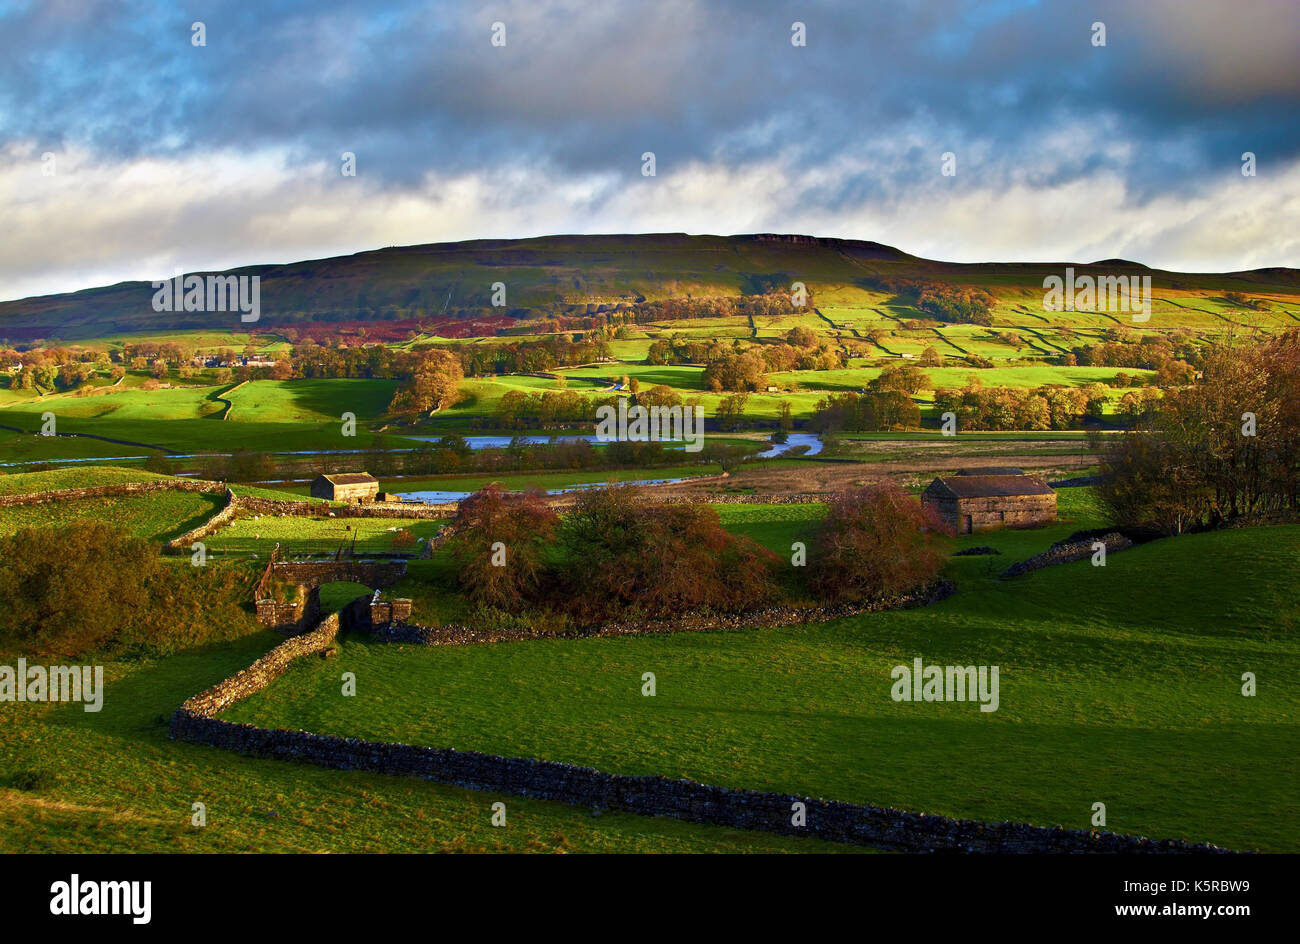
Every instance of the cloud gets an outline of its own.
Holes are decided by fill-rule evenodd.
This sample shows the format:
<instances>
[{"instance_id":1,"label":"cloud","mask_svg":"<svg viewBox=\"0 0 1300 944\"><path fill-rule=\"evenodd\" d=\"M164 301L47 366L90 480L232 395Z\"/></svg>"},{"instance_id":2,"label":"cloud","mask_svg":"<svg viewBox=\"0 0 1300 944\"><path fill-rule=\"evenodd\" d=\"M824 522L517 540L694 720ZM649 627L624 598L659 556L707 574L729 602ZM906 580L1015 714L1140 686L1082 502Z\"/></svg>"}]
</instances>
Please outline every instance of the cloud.
<instances>
[{"instance_id":1,"label":"cloud","mask_svg":"<svg viewBox=\"0 0 1300 944\"><path fill-rule=\"evenodd\" d=\"M779 158L728 165L699 160L653 178L566 174L521 163L449 175L429 174L415 186L393 188L376 178L340 176L336 164L300 165L282 151L233 151L166 159L138 158L109 164L78 151L59 158L55 177L42 177L40 156L32 143L6 150L0 166L0 202L9 207L8 226L0 229L0 298L15 298L131 279L156 279L187 271L326 257L387 246L466 239L523 237L551 233L676 232L727 234L753 232L826 233L885 242L915 254L954 261L1085 261L1122 255L1157 267L1198 271L1247 268L1294 263L1300 243L1292 222L1300 211L1300 160L1256 178L1231 177L1191 199L1179 195L1134 202L1121 175L1101 164L1086 174L1044 182L1033 172L992 188L958 166L958 176L944 179L928 155L907 195L883 199L875 188L860 183L874 171L870 161L845 159L812 168Z\"/></svg>"},{"instance_id":2,"label":"cloud","mask_svg":"<svg viewBox=\"0 0 1300 944\"><path fill-rule=\"evenodd\" d=\"M1122 253L1156 264L1236 269L1260 259L1295 264L1275 207L1287 205L1300 143L1299 19L1290 0L1251 2L950 0L855 6L821 0L664 0L660 3L501 0L480 4L392 2L373 9L339 1L211 4L199 12L92 0L21 5L0 13L0 171L7 218L21 229L0 266L0 293L63 290L132 276L181 254L204 266L268 261L417 241L554 232L777 229L869 238L956 260L1002 247L1009 259ZM32 178L34 162L46 150L60 160L57 179ZM1238 170L1244 151L1257 153L1261 176L1243 182ZM642 152L655 152L659 176L650 183L639 175ZM338 178L340 154L357 154L359 178ZM958 178L939 177L939 156L957 153ZM191 22L203 18L208 46L191 45ZM791 22L806 25L808 47L791 46ZM1106 47L1090 43L1095 21L1106 23ZM506 24L506 46L490 44L494 22ZM1240 234L1272 232L1258 247Z\"/></svg>"}]
</instances>

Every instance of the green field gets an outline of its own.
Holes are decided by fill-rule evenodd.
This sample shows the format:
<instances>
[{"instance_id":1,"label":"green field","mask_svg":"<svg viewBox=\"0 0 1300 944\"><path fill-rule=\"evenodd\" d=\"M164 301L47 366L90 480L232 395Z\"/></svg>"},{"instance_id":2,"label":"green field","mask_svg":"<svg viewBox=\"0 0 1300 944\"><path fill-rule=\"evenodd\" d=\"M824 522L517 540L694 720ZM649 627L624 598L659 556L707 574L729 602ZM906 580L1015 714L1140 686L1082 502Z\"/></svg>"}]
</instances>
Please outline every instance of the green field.
<instances>
[{"instance_id":1,"label":"green field","mask_svg":"<svg viewBox=\"0 0 1300 944\"><path fill-rule=\"evenodd\" d=\"M701 463L639 469L615 469L588 471L548 471L489 474L455 474L427 477L392 477L381 480L381 490L402 493L418 491L475 491L496 482L507 490L525 491L534 488L546 491L578 486L651 479L681 478L717 475L722 469L715 463ZM236 493L301 500L311 492L307 482L278 486L273 490L236 486Z\"/></svg>"},{"instance_id":2,"label":"green field","mask_svg":"<svg viewBox=\"0 0 1300 944\"><path fill-rule=\"evenodd\" d=\"M656 773L739 787L796 792L974 818L1087 827L1093 802L1106 802L1110 829L1275 851L1300 851L1300 806L1293 789L1300 766L1294 754L1300 693L1289 681L1300 669L1300 608L1276 561L1300 556L1300 526L1234 531L1167 539L1111 556L1105 569L1078 562L1002 583L995 573L1090 521L1095 508L1085 490L1074 490L1061 511L1075 519L1044 530L976 535L961 542L997 546L1003 556L955 558L950 566L960 592L936 606L784 629L642 638L570 639L431 649L348 640L330 666L303 662L267 691L227 713L232 720L565 761L628 774ZM889 669L919 656L929 664L1000 665L1001 708L987 715L969 704L911 704L891 702ZM786 552L813 510L724 509L730 525ZM338 697L337 672L357 672L358 697ZM1257 672L1261 694L1247 699L1240 692L1242 671ZM639 679L646 670L657 674L658 697L642 698Z\"/></svg>"},{"instance_id":3,"label":"green field","mask_svg":"<svg viewBox=\"0 0 1300 944\"><path fill-rule=\"evenodd\" d=\"M12 435L25 449L14 458L53 459L81 456L142 455L142 449L161 449L189 455L206 451L266 450L271 451L363 449L371 446L375 437L367 428L382 419L397 382L389 380L328 379L283 381L254 380L232 389L235 385L161 388L150 391L128 387L93 397L59 394L16 402L0 410L0 423L34 433L42 428L42 413L54 413L60 438ZM353 413L358 424L355 437L343 435L343 413ZM386 445L401 448L414 444L389 434L378 436ZM65 433L123 441L134 445L116 445L89 438L65 439ZM228 418L222 398L228 395L231 405Z\"/></svg>"},{"instance_id":4,"label":"green field","mask_svg":"<svg viewBox=\"0 0 1300 944\"><path fill-rule=\"evenodd\" d=\"M1111 557L1104 569L1075 563L1001 583L995 573L1073 531L1104 520L1090 488L1059 492L1060 523L1045 529L988 533L959 539L959 545L991 544L1001 556L954 558L948 567L959 592L937 606L779 629L607 639L556 639L467 647L386 646L346 638L334 660L301 662L265 692L225 713L229 720L573 762L627 774L654 773L732 786L793 792L967 817L1086 827L1094 801L1107 803L1109 829L1271 851L1300 851L1300 804L1294 795L1300 692L1288 682L1300 669L1300 612L1281 561L1300 558L1300 526L1245 529L1162 540ZM72 706L8 706L0 733L0 823L3 850L274 851L454 850L617 851L799 851L837 847L650 819L605 814L379 776L248 759L166 740L166 718L182 700L252 661L280 638L260 633L158 659L110 662L106 711L96 716ZM1000 710L982 714L972 704L900 704L889 700L889 669L919 656L929 664L991 664L1001 666ZM358 526L366 550L380 551L396 525L431 535L439 523L262 517L244 519L208 540L213 550L266 552L275 540L337 541ZM718 505L725 525L785 556L822 512L820 505ZM93 510L152 538L179 531L216 509L169 504L218 497L166 491ZM435 623L464 618L463 600L444 590L455 568L444 555L415 562L391 595L413 597L417 621ZM146 473L89 467L0 477L0 489L15 492L148 478ZM66 521L90 501L9 509L27 517ZM322 594L328 611L366 590L357 585L329 585ZM511 828L492 830L489 807L498 798L508 804ZM337 680L341 671L357 672L357 697L341 698ZM208 803L209 827L187 825L193 801ZM642 672L656 672L659 694L651 700L639 694ZM1240 676L1256 672L1260 695L1242 698Z\"/></svg>"},{"instance_id":5,"label":"green field","mask_svg":"<svg viewBox=\"0 0 1300 944\"><path fill-rule=\"evenodd\" d=\"M182 701L252 662L283 639L269 632L231 643L214 644L164 659L108 664L104 710L86 714L79 705L7 704L0 729L0 850L7 852L191 852L757 852L862 851L855 848L613 813L601 813L516 797L474 792L421 781L239 757L218 750L168 740L167 719ZM498 800L508 805L507 826L491 826L491 805ZM190 824L195 801L207 806L207 826L198 829Z\"/></svg>"},{"instance_id":6,"label":"green field","mask_svg":"<svg viewBox=\"0 0 1300 944\"><path fill-rule=\"evenodd\" d=\"M111 466L85 465L35 472L0 475L0 495L26 494L50 490L72 489L165 480L171 477L145 471Z\"/></svg>"},{"instance_id":7,"label":"green field","mask_svg":"<svg viewBox=\"0 0 1300 944\"><path fill-rule=\"evenodd\" d=\"M945 566L957 593L936 605L781 628L616 638L551 637L488 645L419 647L344 637L331 659L302 659L265 691L224 713L232 721L569 762L625 774L651 774L975 818L1088 828L1095 802L1106 804L1109 830L1278 852L1300 852L1300 607L1294 589L1300 526L1252 527L1164 539L1111 555L1104 568L1078 562L1002 582L999 572L1077 530L1106 524L1106 512L1091 488L1058 492L1059 522L1045 528L959 537L956 546L993 545L1000 555L953 557ZM1200 368L1198 352L1229 336L1245 341L1300 325L1300 286L1293 268L1195 276L1115 263L1118 271L1152 274L1155 296L1149 323L1111 312L1045 312L1042 281L1058 264L944 264L873 244L830 240L667 235L565 236L479 244L404 247L257 270L276 309L255 334L201 312L154 312L147 282L0 303L0 333L22 366L0 399L0 495L161 479L138 468L156 452L179 454L165 469L219 475L202 452L363 453L231 464L231 476L294 479L232 486L236 494L293 501L309 493L303 480L328 467L370 468L386 491L560 488L606 482L719 474L723 466L680 459L665 468L385 477L402 463L365 450L417 448L418 437L499 432L498 404L507 393L567 390L603 400L627 377L644 390L662 384L714 417L726 393L705 389L703 367L648 365L651 344L668 339L715 340L729 350L779 343L795 326L844 358L844 369L773 372L748 399L741 431L708 439L757 450L787 405L800 433L826 395L864 389L888 367L912 365L931 347L942 360L922 369L936 388L1107 384L1109 421L1129 387L1110 387L1119 371L1149 383L1154 371L1049 364L1085 344L1159 339ZM168 597L168 644L104 662L109 685L101 714L72 705L0 704L0 852L711 852L864 851L860 849L583 809L399 778L246 757L167 739L167 719L185 699L244 668L284 639L258 627L253 597L268 554L420 554L446 521L244 514L204 542L215 557L204 569L182 555L163 560L188 580ZM467 377L458 403L429 415L389 415L399 379L410 367L369 349L347 353L349 378L216 382L227 373L173 369L157 380L138 367L113 380L128 345L173 342L205 352L384 344L398 350L606 339L610 360L545 376ZM946 465L1011 464L1072 476L1097 467L1082 430L1027 432L834 434L822 459L732 463L716 494L763 494L857 486L884 473L914 492ZM225 503L222 493L158 492L0 508L0 537L25 526L107 520L155 543L203 523ZM999 665L1001 689L996 713L969 703L894 703L889 670L919 657L930 665ZM481 620L457 586L457 563L447 550L412 561L388 595L413 599L413 622L435 625ZM825 504L717 505L724 526L789 560L794 541L810 541ZM939 323L912 305L897 279L992 292L992 325ZM809 308L782 314L683 319L684 307L643 308L645 302L746 297L783 292L798 279L813 293ZM98 371L74 392L28 356L26 338L42 338ZM334 612L371 588L341 581L320 588L323 611ZM807 599L801 572L786 566L777 578L794 599ZM510 313L490 307L488 285L510 284ZM925 423L935 419L931 388L914 395ZM208 826L190 826L191 803L207 804ZM489 825L496 800L510 810L506 829ZM340 673L356 673L356 697L341 696ZM656 673L657 696L641 696L642 673ZM1244 672L1258 676L1256 697L1240 694ZM52 413L60 436L34 435ZM356 436L343 436L343 415L356 416Z\"/></svg>"},{"instance_id":8,"label":"green field","mask_svg":"<svg viewBox=\"0 0 1300 944\"><path fill-rule=\"evenodd\" d=\"M203 523L224 505L224 495L176 491L159 491L145 494L88 498L42 504L0 508L0 534L11 534L24 526L63 525L86 520L108 521L141 538L159 542L170 540Z\"/></svg>"},{"instance_id":9,"label":"green field","mask_svg":"<svg viewBox=\"0 0 1300 944\"><path fill-rule=\"evenodd\" d=\"M1041 313L1041 267L996 266L970 269L970 284L984 285L997 294L994 325L942 324L886 295L844 278L845 257L821 256L803 276L816 281L819 271L829 281L813 285L819 304L809 311L776 316L741 317L677 320L622 327L623 338L609 342L615 362L562 370L563 380L517 375L466 378L459 402L413 429L386 413L398 381L375 379L255 380L218 386L212 380L167 378L169 386L146 391L147 372L132 370L115 386L103 372L80 392L0 390L0 427L0 447L9 463L26 463L147 456L154 449L186 455L243 450L286 452L412 446L401 434L492 429L501 397L511 391L573 390L589 397L609 397L611 385L629 377L645 388L663 384L713 415L726 394L705 390L701 367L648 365L644 362L652 338L682 337L776 341L796 325L812 329L821 341L852 357L847 368L826 371L798 370L769 373L766 383L777 390L750 395L745 414L754 424L770 424L788 404L796 421L807 420L826 394L864 389L887 366L901 364L932 346L942 357L941 366L924 368L934 387L963 387L975 376L985 387L1113 383L1117 368L1054 366L1044 359L1066 353L1073 345L1103 341L1107 330L1137 328L1133 337L1191 331L1200 345L1229 331L1275 331L1300 322L1283 307L1293 296L1256 286L1252 292L1277 304L1276 312L1258 312L1227 302L1214 277L1199 277L1196 289L1160 288L1150 322L1136 327L1101 312ZM250 337L237 332L203 330L117 335L87 341L89 348L119 351L126 340L183 341L206 350L245 346ZM904 259L850 266L851 271L906 274L924 261ZM652 299L696 285L690 277L643 286ZM35 436L45 413L54 413L58 431L77 438ZM261 351L283 350L288 346L278 334L256 335ZM663 255L659 262L688 265L691 254L684 249ZM995 366L977 370L964 359L968 354L990 358ZM924 419L933 420L930 390L918 395ZM343 414L356 416L357 436L342 435ZM1111 412L1130 387L1107 390ZM520 276L547 278L548 266L528 267ZM496 343L501 337L455 339L454 344ZM584 278L593 290L602 282L599 265ZM766 246L757 256L786 255L790 250ZM542 340L553 336L512 334L510 340ZM1128 375L1149 379L1151 371L1127 369ZM875 343L866 338L873 331L885 332ZM409 349L413 342L400 340L391 346Z\"/></svg>"},{"instance_id":10,"label":"green field","mask_svg":"<svg viewBox=\"0 0 1300 944\"><path fill-rule=\"evenodd\" d=\"M332 553L340 549L353 550L360 554L419 553L423 547L419 542L404 547L394 544L394 534L402 528L418 538L428 539L436 535L440 527L439 521L410 519L372 518L312 518L293 516L260 515L241 517L206 539L208 550L218 553L267 553L278 543L283 554L319 554Z\"/></svg>"}]
</instances>

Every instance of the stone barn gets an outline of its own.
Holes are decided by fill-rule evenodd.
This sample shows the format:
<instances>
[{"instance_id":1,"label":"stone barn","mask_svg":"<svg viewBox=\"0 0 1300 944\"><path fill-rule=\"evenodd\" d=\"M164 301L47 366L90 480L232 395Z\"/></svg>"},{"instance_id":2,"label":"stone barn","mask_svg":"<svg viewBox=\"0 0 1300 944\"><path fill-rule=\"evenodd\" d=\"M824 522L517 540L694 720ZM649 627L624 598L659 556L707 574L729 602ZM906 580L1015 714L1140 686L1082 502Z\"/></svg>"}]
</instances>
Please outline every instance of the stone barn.
<instances>
[{"instance_id":1,"label":"stone barn","mask_svg":"<svg viewBox=\"0 0 1300 944\"><path fill-rule=\"evenodd\" d=\"M935 478L922 494L922 503L934 507L944 521L954 528L957 534L968 534L1007 527L1024 529L1056 521L1056 493L1041 477L1025 474L1019 469L964 469L954 476Z\"/></svg>"},{"instance_id":2,"label":"stone barn","mask_svg":"<svg viewBox=\"0 0 1300 944\"><path fill-rule=\"evenodd\" d=\"M357 473L339 473L319 476L311 483L310 492L313 498L359 504L374 501L377 495L379 484L376 478L365 472Z\"/></svg>"}]
</instances>

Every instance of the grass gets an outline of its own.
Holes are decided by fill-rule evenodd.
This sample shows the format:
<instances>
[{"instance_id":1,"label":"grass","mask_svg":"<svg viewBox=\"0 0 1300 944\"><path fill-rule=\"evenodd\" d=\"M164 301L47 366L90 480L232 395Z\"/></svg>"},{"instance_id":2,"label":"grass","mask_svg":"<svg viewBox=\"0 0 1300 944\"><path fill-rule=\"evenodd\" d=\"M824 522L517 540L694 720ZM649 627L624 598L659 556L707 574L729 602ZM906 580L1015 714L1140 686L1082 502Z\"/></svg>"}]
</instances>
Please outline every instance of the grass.
<instances>
[{"instance_id":1,"label":"grass","mask_svg":"<svg viewBox=\"0 0 1300 944\"><path fill-rule=\"evenodd\" d=\"M237 497L256 497L279 501L301 501L310 496L310 484L293 485L287 484L273 488L257 486L241 483L234 483L229 486ZM317 503L338 506L340 502L327 502L322 499L313 499Z\"/></svg>"},{"instance_id":2,"label":"grass","mask_svg":"<svg viewBox=\"0 0 1300 944\"><path fill-rule=\"evenodd\" d=\"M1160 541L1111 556L1103 569L1082 561L1002 583L994 578L1003 567L1096 520L1087 490L1070 490L1061 510L1069 519L1047 529L977 534L958 543L997 546L1001 557L955 558L949 566L960 592L937 606L782 629L657 637L563 640L432 649L345 642L328 669L311 662L294 668L272 688L228 713L232 720L580 763L627 774L658 773L732 786L796 792L967 817L1087 827L1093 801L1105 802L1113 830L1276 851L1300 851L1300 808L1294 794L1300 691L1288 683L1300 670L1300 612L1279 562L1300 556L1300 526L1231 531ZM900 704L889 699L890 668L919 656L929 664L1000 665L1001 707L983 714L970 704ZM783 506L768 516L754 508L725 511L730 524L780 549L814 511ZM335 679L344 670L367 681L355 700L339 698ZM1244 670L1258 674L1261 695L1248 699L1239 693ZM657 674L658 696L641 697L640 678L646 670Z\"/></svg>"},{"instance_id":3,"label":"grass","mask_svg":"<svg viewBox=\"0 0 1300 944\"><path fill-rule=\"evenodd\" d=\"M16 473L0 476L0 495L28 494L50 490L72 489L163 480L171 477L145 471L111 466L81 466L24 473Z\"/></svg>"},{"instance_id":4,"label":"grass","mask_svg":"<svg viewBox=\"0 0 1300 944\"><path fill-rule=\"evenodd\" d=\"M395 533L400 529L408 530L417 538L429 539L437 534L442 523L435 520L376 518L311 518L296 516L261 515L240 517L206 539L209 551L217 553L269 553L277 542L284 554L331 553L341 548L353 548L360 554L419 553L423 548L418 542L402 548L394 544Z\"/></svg>"},{"instance_id":5,"label":"grass","mask_svg":"<svg viewBox=\"0 0 1300 944\"><path fill-rule=\"evenodd\" d=\"M307 379L294 381L261 380L244 384L229 397L233 405L229 422L244 424L285 423L340 423L343 412L352 412L360 419L377 417L384 413L396 387L396 380Z\"/></svg>"},{"instance_id":6,"label":"grass","mask_svg":"<svg viewBox=\"0 0 1300 944\"><path fill-rule=\"evenodd\" d=\"M98 497L42 504L0 508L0 534L8 535L25 526L64 525L83 520L95 520L111 522L138 537L159 542L170 540L203 523L224 505L223 497L215 494L172 491L162 491L143 494Z\"/></svg>"},{"instance_id":7,"label":"grass","mask_svg":"<svg viewBox=\"0 0 1300 944\"><path fill-rule=\"evenodd\" d=\"M1067 367L1035 363L1011 365L978 370L969 366L920 368L938 388L963 388L971 376L977 376L986 387L1008 387L1033 388L1047 384L1074 386L1113 379L1118 369L1106 367ZM768 374L769 382L779 386L827 391L859 390L882 372L879 368L855 367L837 370L817 371L792 371ZM1149 371L1127 370L1130 375L1146 375Z\"/></svg>"},{"instance_id":8,"label":"grass","mask_svg":"<svg viewBox=\"0 0 1300 944\"><path fill-rule=\"evenodd\" d=\"M345 581L338 581L325 584L320 587L320 602L322 615L337 612L359 596L372 594L372 589L362 584Z\"/></svg>"},{"instance_id":9,"label":"grass","mask_svg":"<svg viewBox=\"0 0 1300 944\"><path fill-rule=\"evenodd\" d=\"M75 705L8 704L0 730L0 851L74 853L199 852L764 852L861 851L848 847L613 813L600 813L517 797L482 793L407 779L240 757L215 749L169 741L166 721L182 700L246 666L283 638L265 632L233 643L215 644L159 660L108 664L104 710L88 714ZM491 805L498 800L507 804L507 826L491 827ZM207 826L190 825L195 801L206 805Z\"/></svg>"},{"instance_id":10,"label":"grass","mask_svg":"<svg viewBox=\"0 0 1300 944\"><path fill-rule=\"evenodd\" d=\"M718 475L722 468L714 463L699 464L642 468L576 471L544 471L491 474L458 474L435 476L389 477L381 480L381 491L404 493L419 491L475 491L495 482L507 490L526 490L534 487L547 490L602 483ZM236 494L259 495L300 500L310 492L310 483L295 483L281 486L274 490L235 485Z\"/></svg>"},{"instance_id":11,"label":"grass","mask_svg":"<svg viewBox=\"0 0 1300 944\"><path fill-rule=\"evenodd\" d=\"M233 407L224 421L225 405L218 399L232 389L231 385L162 388L150 391L126 386L102 395L89 397L68 393L21 401L0 409L0 423L32 432L41 429L43 412L54 412L58 431L84 437L97 436L141 445L115 447L127 455L141 455L141 447L164 449L186 455L207 451L233 452L239 450L285 451L369 448L376 435L366 430L380 421L397 383L391 380L345 379L277 381L267 379L250 381L228 395ZM84 445L89 455L102 455L105 444L94 439L63 440ZM343 413L353 413L357 421L356 436L343 436ZM414 445L394 435L377 435L385 445L399 447ZM49 437L19 437L19 442ZM54 458L44 454L31 458Z\"/></svg>"}]
</instances>

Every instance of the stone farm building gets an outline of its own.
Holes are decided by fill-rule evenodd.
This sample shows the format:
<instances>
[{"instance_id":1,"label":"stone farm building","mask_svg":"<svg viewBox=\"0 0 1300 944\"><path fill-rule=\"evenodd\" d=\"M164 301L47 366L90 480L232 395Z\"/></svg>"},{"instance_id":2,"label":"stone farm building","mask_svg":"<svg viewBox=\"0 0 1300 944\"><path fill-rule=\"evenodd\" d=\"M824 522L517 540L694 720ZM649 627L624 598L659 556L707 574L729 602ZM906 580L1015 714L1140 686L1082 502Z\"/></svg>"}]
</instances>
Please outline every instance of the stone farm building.
<instances>
[{"instance_id":1,"label":"stone farm building","mask_svg":"<svg viewBox=\"0 0 1300 944\"><path fill-rule=\"evenodd\" d=\"M378 492L379 483L376 478L365 472L357 473L338 473L318 476L312 483L310 489L311 496L315 498L359 504L374 501Z\"/></svg>"},{"instance_id":2,"label":"stone farm building","mask_svg":"<svg viewBox=\"0 0 1300 944\"><path fill-rule=\"evenodd\" d=\"M935 508L943 519L961 535L1007 527L1016 528L1031 527L1056 521L1056 493L1042 478L1025 474L1019 469L990 468L962 470L955 476L935 478L922 494L922 502Z\"/></svg>"}]
</instances>

